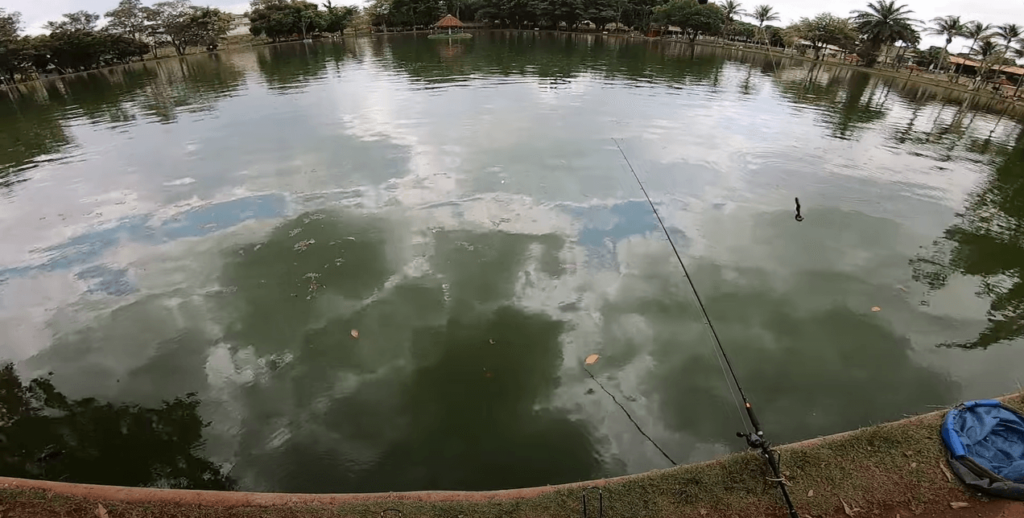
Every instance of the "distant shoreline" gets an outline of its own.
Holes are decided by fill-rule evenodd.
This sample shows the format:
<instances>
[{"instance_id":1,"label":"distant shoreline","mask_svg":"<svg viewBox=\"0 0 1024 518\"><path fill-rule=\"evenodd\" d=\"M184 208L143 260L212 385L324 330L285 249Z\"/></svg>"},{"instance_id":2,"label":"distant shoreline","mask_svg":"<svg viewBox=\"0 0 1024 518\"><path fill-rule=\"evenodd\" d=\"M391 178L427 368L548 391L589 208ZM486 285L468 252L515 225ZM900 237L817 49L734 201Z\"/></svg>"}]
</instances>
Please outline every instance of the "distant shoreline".
<instances>
[{"instance_id":1,"label":"distant shoreline","mask_svg":"<svg viewBox=\"0 0 1024 518\"><path fill-rule=\"evenodd\" d=\"M863 72L921 84L996 104L1007 112L1013 111L1016 116L1024 115L1024 104L1016 99L1010 99L985 90L972 90L963 85L950 83L943 78L917 73L853 65L839 61L827 60L819 60L799 55L771 52L770 57L774 59L788 59ZM639 42L656 42L662 44L698 45L704 47L758 54L769 58L769 53L764 48L703 40L690 41L683 39L671 39L659 37L650 37L631 34L543 30L470 28L466 32L517 32L534 34L543 33L579 36L595 36L619 38ZM71 77L96 71L100 71L179 58L185 58L205 54L212 54L244 48L250 48L298 43L302 40L292 40L283 42L259 41L237 44L228 44L213 52L202 51L180 55L163 56L125 64L120 64L68 74L54 75L11 84L0 85L0 89L8 89L43 81ZM347 37L387 37L393 35L428 35L432 32L428 30L379 33L355 31ZM315 41L337 41L345 39L344 35L337 39L320 39Z\"/></svg>"}]
</instances>

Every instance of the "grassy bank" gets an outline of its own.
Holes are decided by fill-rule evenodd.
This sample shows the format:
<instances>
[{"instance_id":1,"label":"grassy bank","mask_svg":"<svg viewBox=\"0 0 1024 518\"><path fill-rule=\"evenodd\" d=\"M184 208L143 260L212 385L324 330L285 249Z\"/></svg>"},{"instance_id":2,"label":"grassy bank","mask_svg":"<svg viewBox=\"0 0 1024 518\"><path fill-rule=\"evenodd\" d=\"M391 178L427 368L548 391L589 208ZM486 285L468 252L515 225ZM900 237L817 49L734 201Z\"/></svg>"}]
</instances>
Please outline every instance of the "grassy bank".
<instances>
[{"instance_id":1,"label":"grassy bank","mask_svg":"<svg viewBox=\"0 0 1024 518\"><path fill-rule=\"evenodd\" d=\"M1004 111L1015 116L1024 115L1024 102L1007 98L987 90L974 90L965 85L949 82L945 76L923 72L912 73L908 70L895 70L887 68L871 68L847 63L842 61L825 59L819 60L796 54L787 54L774 47L770 53L762 46L748 45L711 39L699 39L692 43L685 39L675 39L660 37L649 37L632 34L617 33L601 34L594 32L573 32L544 30L540 31L511 29L491 29L513 32L538 33L536 32L570 35L591 36L600 35L607 38L618 38L635 42L655 42L665 44L692 45L742 53L795 61L857 71L883 77L893 78L909 83L924 85L938 89L936 97L959 101L968 99L973 103L979 103L1000 112Z\"/></svg>"},{"instance_id":2,"label":"grassy bank","mask_svg":"<svg viewBox=\"0 0 1024 518\"><path fill-rule=\"evenodd\" d=\"M256 516L271 518L300 517L485 517L501 518L580 517L582 492L588 487L599 487L603 497L604 517L772 517L785 515L776 485L766 479L765 463L753 453L734 454L712 462L655 471L639 475L579 484L497 492L432 492L367 495L274 495L136 490L109 491L74 497L73 485L53 485L50 491L25 487L12 479L0 480L0 511L5 516L45 516L94 517L100 504L112 516L210 518ZM950 502L965 502L984 517L985 501L967 492L949 475L938 430L943 411L888 424L781 447L782 464L795 504L802 516L886 516L905 515L944 516L952 512ZM1003 399L1012 406L1024 410L1024 393ZM597 516L597 489L590 489L590 516ZM1019 516L1000 508L1000 516Z\"/></svg>"}]
</instances>

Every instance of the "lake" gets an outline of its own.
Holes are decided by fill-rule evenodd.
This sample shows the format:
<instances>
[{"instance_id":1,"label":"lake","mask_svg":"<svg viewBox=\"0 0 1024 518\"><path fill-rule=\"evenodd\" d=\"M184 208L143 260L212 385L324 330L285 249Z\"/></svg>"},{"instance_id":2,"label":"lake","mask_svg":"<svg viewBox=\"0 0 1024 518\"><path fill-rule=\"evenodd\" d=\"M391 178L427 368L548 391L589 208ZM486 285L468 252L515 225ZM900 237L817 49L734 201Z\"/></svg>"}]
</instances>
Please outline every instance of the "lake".
<instances>
[{"instance_id":1,"label":"lake","mask_svg":"<svg viewBox=\"0 0 1024 518\"><path fill-rule=\"evenodd\" d=\"M670 465L616 403L678 464L708 460L746 447L734 434L746 427L683 272L622 154L628 158L661 214L769 438L778 444L854 429L955 403L1019 390L1024 364L1024 143L1019 122L993 108L941 99L937 90L894 78L714 48L596 36L492 32L454 43L407 35L261 47L140 64L39 82L0 94L0 359L14 363L3 376L8 391L39 376L20 406L8 408L0 474L83 482L295 492L346 492L525 487L641 472Z\"/></svg>"}]
</instances>

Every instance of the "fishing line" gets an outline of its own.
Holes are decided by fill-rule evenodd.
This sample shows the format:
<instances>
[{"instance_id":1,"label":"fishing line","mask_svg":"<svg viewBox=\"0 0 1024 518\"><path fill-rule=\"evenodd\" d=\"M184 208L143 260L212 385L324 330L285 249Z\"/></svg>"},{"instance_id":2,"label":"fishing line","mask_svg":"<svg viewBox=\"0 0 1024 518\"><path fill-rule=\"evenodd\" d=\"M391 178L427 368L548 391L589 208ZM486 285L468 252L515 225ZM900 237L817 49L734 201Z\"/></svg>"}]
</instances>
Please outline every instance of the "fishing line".
<instances>
[{"instance_id":1,"label":"fishing line","mask_svg":"<svg viewBox=\"0 0 1024 518\"><path fill-rule=\"evenodd\" d=\"M645 433L641 427L634 419L628 411L617 399L612 393L608 391L600 381L584 366L584 369L595 383L601 388L624 413L642 435L674 466L678 464L646 433Z\"/></svg>"},{"instance_id":2,"label":"fishing line","mask_svg":"<svg viewBox=\"0 0 1024 518\"><path fill-rule=\"evenodd\" d=\"M790 518L800 518L793 505L787 488L788 482L784 479L779 464L780 456L766 439L754 411L743 390L736 375L730 360L712 323L701 298L674 242L646 189L618 141L612 138L641 189L661 227L687 280L704 320L727 367L733 383L743 401L747 416L754 431L749 433L737 432L737 436L745 439L749 447L753 449L759 449L773 475L769 480L777 483L784 500Z\"/></svg>"},{"instance_id":3,"label":"fishing line","mask_svg":"<svg viewBox=\"0 0 1024 518\"><path fill-rule=\"evenodd\" d=\"M715 351L715 356L726 379L726 384L737 411L738 418L745 431L750 432L744 417L740 402L733 388L733 382L744 401L746 400L735 373L713 326L679 252L643 184L618 141L612 138L650 205L679 263L690 286L691 290L702 313L703 320L710 332L711 337L718 347Z\"/></svg>"}]
</instances>

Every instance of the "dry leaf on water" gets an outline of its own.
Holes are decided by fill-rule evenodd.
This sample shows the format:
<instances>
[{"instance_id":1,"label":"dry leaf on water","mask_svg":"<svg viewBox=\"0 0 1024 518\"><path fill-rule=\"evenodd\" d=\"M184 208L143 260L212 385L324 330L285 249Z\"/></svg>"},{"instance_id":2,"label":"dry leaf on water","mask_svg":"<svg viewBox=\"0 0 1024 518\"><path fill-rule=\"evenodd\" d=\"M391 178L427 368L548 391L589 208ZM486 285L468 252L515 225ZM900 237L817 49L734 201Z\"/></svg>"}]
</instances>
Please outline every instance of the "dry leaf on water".
<instances>
[{"instance_id":1,"label":"dry leaf on water","mask_svg":"<svg viewBox=\"0 0 1024 518\"><path fill-rule=\"evenodd\" d=\"M873 312L880 312L881 310L881 308L877 306L875 306L871 308L872 313Z\"/></svg>"},{"instance_id":2,"label":"dry leaf on water","mask_svg":"<svg viewBox=\"0 0 1024 518\"><path fill-rule=\"evenodd\" d=\"M105 508L100 504L99 503L95 513L97 517L98 518L108 518L108 514Z\"/></svg>"},{"instance_id":3,"label":"dry leaf on water","mask_svg":"<svg viewBox=\"0 0 1024 518\"><path fill-rule=\"evenodd\" d=\"M953 509L960 509L970 507L969 503L963 502L950 502L950 507Z\"/></svg>"},{"instance_id":4,"label":"dry leaf on water","mask_svg":"<svg viewBox=\"0 0 1024 518\"><path fill-rule=\"evenodd\" d=\"M588 356L587 356L585 360L585 364L587 365L591 365L597 362L600 357L598 354L592 354Z\"/></svg>"},{"instance_id":5,"label":"dry leaf on water","mask_svg":"<svg viewBox=\"0 0 1024 518\"><path fill-rule=\"evenodd\" d=\"M355 329L352 329L350 333L353 338L359 338L359 331Z\"/></svg>"}]
</instances>

